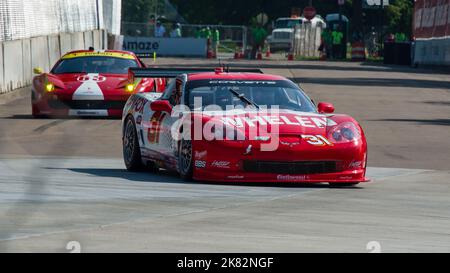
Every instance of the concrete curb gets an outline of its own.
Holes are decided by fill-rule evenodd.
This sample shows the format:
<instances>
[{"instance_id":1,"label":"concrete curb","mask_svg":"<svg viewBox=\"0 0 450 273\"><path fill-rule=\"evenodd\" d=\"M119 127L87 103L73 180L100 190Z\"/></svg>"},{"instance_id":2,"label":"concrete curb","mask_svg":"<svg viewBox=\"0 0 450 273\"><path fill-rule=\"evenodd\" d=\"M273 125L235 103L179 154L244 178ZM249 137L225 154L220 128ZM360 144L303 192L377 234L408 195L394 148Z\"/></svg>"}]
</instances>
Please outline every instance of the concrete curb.
<instances>
[{"instance_id":1,"label":"concrete curb","mask_svg":"<svg viewBox=\"0 0 450 273\"><path fill-rule=\"evenodd\" d=\"M30 95L31 91L31 86L27 86L25 87L19 88L6 93L0 94L0 105L6 104L12 101L23 98Z\"/></svg>"}]
</instances>

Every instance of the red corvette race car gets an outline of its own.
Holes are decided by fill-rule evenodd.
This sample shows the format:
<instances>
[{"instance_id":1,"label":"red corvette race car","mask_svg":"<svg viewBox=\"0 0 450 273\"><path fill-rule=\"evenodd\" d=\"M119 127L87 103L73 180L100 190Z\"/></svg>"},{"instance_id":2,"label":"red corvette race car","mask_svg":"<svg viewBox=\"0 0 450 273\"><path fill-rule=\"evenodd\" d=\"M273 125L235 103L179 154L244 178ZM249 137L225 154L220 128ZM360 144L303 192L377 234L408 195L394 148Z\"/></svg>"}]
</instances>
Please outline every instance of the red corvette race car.
<instances>
[{"instance_id":1,"label":"red corvette race car","mask_svg":"<svg viewBox=\"0 0 450 273\"><path fill-rule=\"evenodd\" d=\"M281 76L263 74L259 71L236 70L232 72L219 68L214 71L202 69L132 69L130 71L130 82L136 77L174 77L159 99L146 93L139 93L130 97L123 111L123 152L125 164L128 170L135 170L146 167L176 170L183 178L206 181L231 182L325 182L338 186L347 186L369 181L366 177L367 143L361 126L349 115L335 114L333 105L328 103L319 103L317 107L298 85Z\"/></svg>"},{"instance_id":2,"label":"red corvette race car","mask_svg":"<svg viewBox=\"0 0 450 273\"><path fill-rule=\"evenodd\" d=\"M108 50L104 51L80 50L67 53L56 63L49 73L43 73L41 68L35 68L34 73L39 75L34 77L32 84L32 113L33 117L52 116L113 116L120 117L124 106L131 94L143 92L163 91L166 83L165 79L145 78L139 82L139 88L135 88L138 82L128 82L128 68L133 67L141 68L146 66L132 52L116 51Z\"/></svg>"}]
</instances>

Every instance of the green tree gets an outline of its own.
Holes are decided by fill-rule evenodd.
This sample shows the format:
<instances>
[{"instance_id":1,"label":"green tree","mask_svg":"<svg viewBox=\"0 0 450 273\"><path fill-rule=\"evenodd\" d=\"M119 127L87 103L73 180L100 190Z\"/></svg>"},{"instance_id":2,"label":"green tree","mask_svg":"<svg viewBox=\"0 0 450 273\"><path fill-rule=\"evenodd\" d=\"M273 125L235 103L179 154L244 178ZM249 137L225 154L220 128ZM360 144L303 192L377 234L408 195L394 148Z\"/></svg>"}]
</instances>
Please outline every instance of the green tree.
<instances>
[{"instance_id":1,"label":"green tree","mask_svg":"<svg viewBox=\"0 0 450 273\"><path fill-rule=\"evenodd\" d=\"M135 22L137 23L148 22L150 18L154 17L155 9L158 8L157 12L161 14L161 9L164 5L162 0L123 0L122 3L122 21L127 22Z\"/></svg>"},{"instance_id":2,"label":"green tree","mask_svg":"<svg viewBox=\"0 0 450 273\"><path fill-rule=\"evenodd\" d=\"M411 0L391 0L391 5L387 9L385 13L387 31L394 33L398 32L402 32L409 36L411 35L412 27L413 4Z\"/></svg>"}]
</instances>

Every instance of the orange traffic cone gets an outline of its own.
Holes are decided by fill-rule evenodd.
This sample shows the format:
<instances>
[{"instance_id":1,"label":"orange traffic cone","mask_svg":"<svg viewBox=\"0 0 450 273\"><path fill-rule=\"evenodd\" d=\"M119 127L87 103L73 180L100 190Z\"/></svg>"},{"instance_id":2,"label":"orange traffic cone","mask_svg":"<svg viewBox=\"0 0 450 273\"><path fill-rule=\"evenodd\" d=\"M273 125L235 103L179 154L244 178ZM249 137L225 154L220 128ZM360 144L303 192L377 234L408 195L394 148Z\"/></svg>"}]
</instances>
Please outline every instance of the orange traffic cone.
<instances>
[{"instance_id":1,"label":"orange traffic cone","mask_svg":"<svg viewBox=\"0 0 450 273\"><path fill-rule=\"evenodd\" d=\"M294 54L291 52L289 52L288 55L288 61L293 61L294 59Z\"/></svg>"},{"instance_id":2,"label":"orange traffic cone","mask_svg":"<svg viewBox=\"0 0 450 273\"><path fill-rule=\"evenodd\" d=\"M257 56L257 60L262 60L262 56L261 47L258 48Z\"/></svg>"},{"instance_id":3,"label":"orange traffic cone","mask_svg":"<svg viewBox=\"0 0 450 273\"><path fill-rule=\"evenodd\" d=\"M239 59L240 57L240 51L238 47L235 48L234 59Z\"/></svg>"},{"instance_id":4,"label":"orange traffic cone","mask_svg":"<svg viewBox=\"0 0 450 273\"><path fill-rule=\"evenodd\" d=\"M269 58L271 56L270 45L267 45L266 54L265 56Z\"/></svg>"},{"instance_id":5,"label":"orange traffic cone","mask_svg":"<svg viewBox=\"0 0 450 273\"><path fill-rule=\"evenodd\" d=\"M244 53L242 49L241 49L239 53L239 57L240 59L244 59L245 55L244 57Z\"/></svg>"}]
</instances>

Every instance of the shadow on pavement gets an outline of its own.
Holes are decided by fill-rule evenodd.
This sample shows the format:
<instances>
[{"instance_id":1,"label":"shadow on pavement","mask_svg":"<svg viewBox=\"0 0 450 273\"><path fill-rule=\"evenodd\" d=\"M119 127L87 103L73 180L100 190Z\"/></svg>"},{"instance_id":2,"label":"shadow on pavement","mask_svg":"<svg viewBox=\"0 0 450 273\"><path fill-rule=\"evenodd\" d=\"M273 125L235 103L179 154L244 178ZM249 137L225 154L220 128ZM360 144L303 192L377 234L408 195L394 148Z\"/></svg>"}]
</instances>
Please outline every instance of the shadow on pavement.
<instances>
[{"instance_id":1,"label":"shadow on pavement","mask_svg":"<svg viewBox=\"0 0 450 273\"><path fill-rule=\"evenodd\" d=\"M202 181L185 181L180 178L177 173L165 170L161 170L156 173L148 172L130 172L124 169L86 168L49 168L48 169L68 170L70 171L102 177L109 178L119 178L135 182L160 183L196 184L212 185L231 186L263 187L287 187L310 188L330 188L328 184L322 183L323 184L315 183L285 183L287 182L279 183L255 182L251 183L235 182L224 182ZM331 188L348 189L360 189L363 187L354 186L350 187L331 187Z\"/></svg>"},{"instance_id":2,"label":"shadow on pavement","mask_svg":"<svg viewBox=\"0 0 450 273\"><path fill-rule=\"evenodd\" d=\"M450 101L423 101L422 103L430 104L435 105L450 106Z\"/></svg>"},{"instance_id":3,"label":"shadow on pavement","mask_svg":"<svg viewBox=\"0 0 450 273\"><path fill-rule=\"evenodd\" d=\"M428 125L433 125L450 126L450 119L377 119L375 120L370 120L373 121L378 121L397 122L411 122L419 124Z\"/></svg>"}]
</instances>

